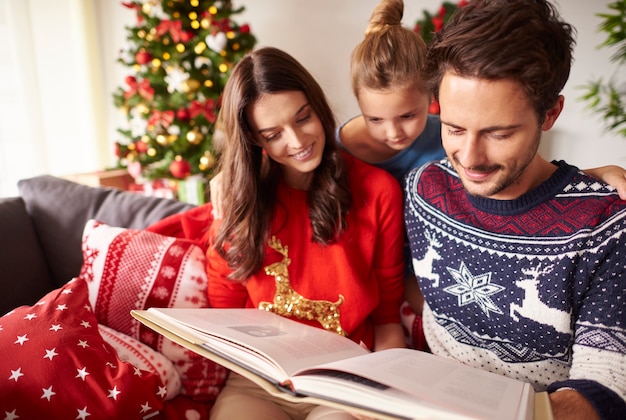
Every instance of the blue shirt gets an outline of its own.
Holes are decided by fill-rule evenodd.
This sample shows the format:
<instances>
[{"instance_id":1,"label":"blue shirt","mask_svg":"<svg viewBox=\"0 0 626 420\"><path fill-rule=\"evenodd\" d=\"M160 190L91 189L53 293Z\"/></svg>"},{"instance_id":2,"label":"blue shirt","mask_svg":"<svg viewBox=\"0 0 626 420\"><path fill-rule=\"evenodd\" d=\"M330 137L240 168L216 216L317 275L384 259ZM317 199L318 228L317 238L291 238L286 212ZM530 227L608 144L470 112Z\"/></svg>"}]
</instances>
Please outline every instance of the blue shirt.
<instances>
[{"instance_id":1,"label":"blue shirt","mask_svg":"<svg viewBox=\"0 0 626 420\"><path fill-rule=\"evenodd\" d=\"M385 170L393 176L402 184L405 176L411 170L431 161L437 161L446 156L442 145L441 136L441 124L438 116L434 115L428 115L426 126L423 131L408 148L403 150L391 158L380 162L371 164ZM343 149L348 151L341 141L339 133L343 126L358 116L350 119L341 124L337 129L336 134L336 141Z\"/></svg>"}]
</instances>

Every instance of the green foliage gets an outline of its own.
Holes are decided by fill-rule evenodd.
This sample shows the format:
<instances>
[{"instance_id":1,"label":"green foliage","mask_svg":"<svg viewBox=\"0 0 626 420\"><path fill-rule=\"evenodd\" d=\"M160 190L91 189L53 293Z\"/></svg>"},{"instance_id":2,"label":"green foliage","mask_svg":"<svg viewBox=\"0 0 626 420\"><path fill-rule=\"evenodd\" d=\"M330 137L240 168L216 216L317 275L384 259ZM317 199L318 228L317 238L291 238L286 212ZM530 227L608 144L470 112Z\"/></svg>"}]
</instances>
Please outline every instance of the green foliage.
<instances>
[{"instance_id":1,"label":"green foliage","mask_svg":"<svg viewBox=\"0 0 626 420\"><path fill-rule=\"evenodd\" d=\"M605 122L607 131L616 133L626 138L626 81L619 78L623 73L619 73L626 62L626 0L620 0L607 5L614 13L600 13L595 15L603 19L597 31L606 33L606 40L597 48L616 48L616 52L611 57L611 61L617 65L616 76L605 81L601 78L596 81L589 82L584 88L585 92L580 99L587 102L587 106L592 112L601 116Z\"/></svg>"},{"instance_id":2,"label":"green foliage","mask_svg":"<svg viewBox=\"0 0 626 420\"><path fill-rule=\"evenodd\" d=\"M214 124L219 108L222 91L234 66L257 43L248 25L240 25L230 18L244 9L233 9L230 0L132 0L122 4L136 13L136 25L127 26L127 48L121 51L118 62L130 70L124 82L113 94L114 104L127 115L127 126L117 130L121 138L116 143L117 167L141 166L141 176L146 179L169 178L183 179L189 175L198 174L207 179L211 177L215 162L213 143Z\"/></svg>"},{"instance_id":3,"label":"green foliage","mask_svg":"<svg viewBox=\"0 0 626 420\"><path fill-rule=\"evenodd\" d=\"M443 2L436 14L431 14L428 10L423 10L423 18L418 20L415 25L413 30L421 35L421 36L428 45L432 38L434 33L439 31L444 24L448 21L456 9L463 6L469 2L465 0L462 0L457 3L453 3L448 1Z\"/></svg>"}]
</instances>

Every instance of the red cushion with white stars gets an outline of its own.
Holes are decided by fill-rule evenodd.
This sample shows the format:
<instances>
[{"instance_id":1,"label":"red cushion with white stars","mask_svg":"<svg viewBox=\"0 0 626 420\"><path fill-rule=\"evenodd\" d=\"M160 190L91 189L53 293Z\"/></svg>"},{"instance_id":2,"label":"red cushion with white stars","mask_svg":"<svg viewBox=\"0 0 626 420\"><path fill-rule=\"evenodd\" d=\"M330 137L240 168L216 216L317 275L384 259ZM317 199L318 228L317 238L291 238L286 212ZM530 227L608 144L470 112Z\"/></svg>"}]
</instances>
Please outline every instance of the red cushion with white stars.
<instances>
[{"instance_id":1,"label":"red cushion with white stars","mask_svg":"<svg viewBox=\"0 0 626 420\"><path fill-rule=\"evenodd\" d=\"M89 304L86 283L80 279L73 279L64 286L49 293L33 306L22 306L0 318L0 417L7 419L142 419L157 416L162 408L165 388L156 374L142 370L119 359L115 350L103 340L98 331L98 324Z\"/></svg>"},{"instance_id":2,"label":"red cushion with white stars","mask_svg":"<svg viewBox=\"0 0 626 420\"><path fill-rule=\"evenodd\" d=\"M114 227L95 220L89 220L84 228L82 245L84 261L80 276L87 281L91 303L96 317L100 323L145 343L171 360L180 375L182 386L180 393L200 401L213 401L221 389L227 376L227 369L178 345L135 320L130 314L130 310L154 307L208 307L206 264L206 257L200 247L188 240L174 238L143 230Z\"/></svg>"}]
</instances>

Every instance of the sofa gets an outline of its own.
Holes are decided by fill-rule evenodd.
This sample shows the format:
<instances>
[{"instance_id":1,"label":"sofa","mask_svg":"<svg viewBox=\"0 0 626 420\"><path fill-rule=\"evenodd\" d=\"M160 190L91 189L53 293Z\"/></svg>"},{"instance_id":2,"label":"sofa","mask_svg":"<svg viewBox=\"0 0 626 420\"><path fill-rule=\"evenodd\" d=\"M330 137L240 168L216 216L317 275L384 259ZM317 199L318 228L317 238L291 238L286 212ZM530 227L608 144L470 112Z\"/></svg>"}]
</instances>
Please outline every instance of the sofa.
<instances>
[{"instance_id":1,"label":"sofa","mask_svg":"<svg viewBox=\"0 0 626 420\"><path fill-rule=\"evenodd\" d=\"M114 226L142 229L172 214L192 208L190 204L132 193L111 188L96 188L82 185L56 177L46 175L18 181L19 197L0 198L0 239L2 243L0 255L0 269L3 279L0 283L0 314L21 305L31 305L48 292L63 285L69 280L79 274L83 260L81 249L82 233L88 219L96 219ZM19 281L8 281L8 279L19 279Z\"/></svg>"},{"instance_id":2,"label":"sofa","mask_svg":"<svg viewBox=\"0 0 626 420\"><path fill-rule=\"evenodd\" d=\"M110 188L85 186L61 178L45 175L18 181L19 197L0 198L0 324L0 411L24 418L188 418L207 418L211 404L226 376L223 369L145 330L139 328L129 314L129 310L151 304L198 306L206 305L206 283L202 250L194 244L148 232L143 229L168 216L194 208L191 204ZM69 365L86 361L107 361L101 367L77 366L73 372ZM60 370L42 364L59 360L70 352ZM176 290L168 290L164 282L175 284ZM63 331L69 339L57 339ZM81 353L90 349L96 353L90 355ZM58 308L68 308L57 316ZM149 253L147 260L141 253Z\"/></svg>"}]
</instances>

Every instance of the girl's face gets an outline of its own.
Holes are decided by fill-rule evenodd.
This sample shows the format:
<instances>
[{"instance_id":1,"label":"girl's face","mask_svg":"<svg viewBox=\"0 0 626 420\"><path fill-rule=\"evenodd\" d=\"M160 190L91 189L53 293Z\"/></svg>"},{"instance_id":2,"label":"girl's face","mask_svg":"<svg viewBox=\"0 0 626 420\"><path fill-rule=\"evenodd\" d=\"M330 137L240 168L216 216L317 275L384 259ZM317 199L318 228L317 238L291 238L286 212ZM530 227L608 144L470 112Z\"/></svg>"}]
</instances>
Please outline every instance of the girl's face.
<instances>
[{"instance_id":1,"label":"girl's face","mask_svg":"<svg viewBox=\"0 0 626 420\"><path fill-rule=\"evenodd\" d=\"M423 131L426 125L430 100L430 95L423 92L414 85L393 90L370 90L363 88L359 89L358 103L368 131L371 137L392 149L398 151L408 148Z\"/></svg>"},{"instance_id":2,"label":"girl's face","mask_svg":"<svg viewBox=\"0 0 626 420\"><path fill-rule=\"evenodd\" d=\"M258 145L263 148L267 156L281 165L286 183L292 187L305 190L309 188L313 176L313 172L321 162L326 139L323 127L320 120L309 103L304 93L300 91L285 91L264 95L246 109L246 115L252 130L251 134Z\"/></svg>"}]
</instances>

